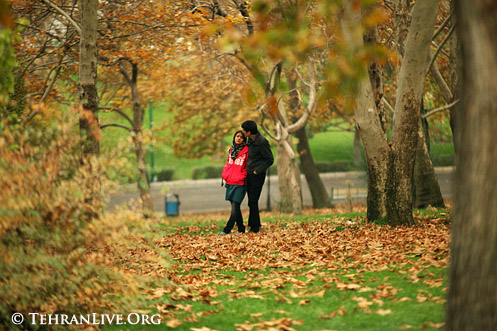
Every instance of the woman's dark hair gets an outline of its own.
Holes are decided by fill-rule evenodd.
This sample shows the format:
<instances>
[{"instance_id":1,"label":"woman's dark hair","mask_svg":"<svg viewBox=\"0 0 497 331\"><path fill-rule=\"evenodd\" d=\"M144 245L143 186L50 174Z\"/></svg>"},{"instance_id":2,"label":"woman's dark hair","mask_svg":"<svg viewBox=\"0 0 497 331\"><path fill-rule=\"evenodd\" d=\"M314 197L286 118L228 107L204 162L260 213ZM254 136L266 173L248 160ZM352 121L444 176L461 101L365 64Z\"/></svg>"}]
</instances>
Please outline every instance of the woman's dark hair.
<instances>
[{"instance_id":1,"label":"woman's dark hair","mask_svg":"<svg viewBox=\"0 0 497 331\"><path fill-rule=\"evenodd\" d=\"M245 131L250 131L251 134L257 134L258 132L257 126L256 122L251 120L246 120L248 121L243 122L241 126Z\"/></svg>"},{"instance_id":2,"label":"woman's dark hair","mask_svg":"<svg viewBox=\"0 0 497 331\"><path fill-rule=\"evenodd\" d=\"M241 133L244 138L244 141L242 142L246 143L247 138L244 135L242 130L237 130L239 131L236 131L233 137L233 145L235 145L235 138L238 133Z\"/></svg>"}]
</instances>

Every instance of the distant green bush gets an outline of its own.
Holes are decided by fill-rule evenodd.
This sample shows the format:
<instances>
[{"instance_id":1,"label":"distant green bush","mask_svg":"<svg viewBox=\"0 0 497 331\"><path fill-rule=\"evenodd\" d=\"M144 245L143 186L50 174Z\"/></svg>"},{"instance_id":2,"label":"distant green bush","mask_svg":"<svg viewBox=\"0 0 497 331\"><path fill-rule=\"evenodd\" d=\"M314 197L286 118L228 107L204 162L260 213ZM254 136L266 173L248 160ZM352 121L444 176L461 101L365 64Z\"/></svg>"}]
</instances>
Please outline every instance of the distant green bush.
<instances>
[{"instance_id":1,"label":"distant green bush","mask_svg":"<svg viewBox=\"0 0 497 331\"><path fill-rule=\"evenodd\" d=\"M192 176L193 179L201 179L216 178L220 178L223 170L224 166L205 166L207 167L202 167L193 169Z\"/></svg>"},{"instance_id":2,"label":"distant green bush","mask_svg":"<svg viewBox=\"0 0 497 331\"><path fill-rule=\"evenodd\" d=\"M454 155L452 154L444 154L440 155L432 155L431 157L433 165L434 166L436 167L451 166L455 165Z\"/></svg>"},{"instance_id":3,"label":"distant green bush","mask_svg":"<svg viewBox=\"0 0 497 331\"><path fill-rule=\"evenodd\" d=\"M174 178L173 177L175 170L173 169L162 169L158 171L157 171L152 174L152 177L156 179L156 180L160 182L163 181L170 181Z\"/></svg>"},{"instance_id":4,"label":"distant green bush","mask_svg":"<svg viewBox=\"0 0 497 331\"><path fill-rule=\"evenodd\" d=\"M345 160L337 160L333 161L327 162L320 161L322 162L315 162L315 164L319 172L319 173L336 172L340 172L349 171L353 169L354 168L354 164L349 161ZM302 173L302 167L299 163L300 170Z\"/></svg>"}]
</instances>

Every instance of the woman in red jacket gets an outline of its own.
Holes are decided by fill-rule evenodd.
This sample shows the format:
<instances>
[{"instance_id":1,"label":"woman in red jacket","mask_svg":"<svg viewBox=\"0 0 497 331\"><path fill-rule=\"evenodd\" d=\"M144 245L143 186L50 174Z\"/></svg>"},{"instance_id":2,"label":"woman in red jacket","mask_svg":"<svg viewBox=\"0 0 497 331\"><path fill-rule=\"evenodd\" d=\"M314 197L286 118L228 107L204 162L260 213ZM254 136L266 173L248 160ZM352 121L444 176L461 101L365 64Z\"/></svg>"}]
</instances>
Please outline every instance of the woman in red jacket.
<instances>
[{"instance_id":1,"label":"woman in red jacket","mask_svg":"<svg viewBox=\"0 0 497 331\"><path fill-rule=\"evenodd\" d=\"M222 173L222 177L226 183L226 195L225 199L231 202L231 216L220 235L225 235L230 233L236 221L238 229L238 233L245 233L245 228L240 207L246 193L245 181L247 174L248 147L246 145L246 139L241 130L235 133L233 140L233 144L228 152L228 159Z\"/></svg>"}]
</instances>

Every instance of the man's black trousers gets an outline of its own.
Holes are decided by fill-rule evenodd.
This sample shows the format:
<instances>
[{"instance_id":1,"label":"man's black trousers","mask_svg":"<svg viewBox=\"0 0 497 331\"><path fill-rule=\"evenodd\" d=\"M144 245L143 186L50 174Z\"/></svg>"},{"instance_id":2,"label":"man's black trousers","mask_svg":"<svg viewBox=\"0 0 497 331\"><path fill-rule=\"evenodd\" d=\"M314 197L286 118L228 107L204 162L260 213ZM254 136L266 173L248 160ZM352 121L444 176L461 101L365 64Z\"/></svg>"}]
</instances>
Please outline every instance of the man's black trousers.
<instances>
[{"instance_id":1,"label":"man's black trousers","mask_svg":"<svg viewBox=\"0 0 497 331\"><path fill-rule=\"evenodd\" d=\"M247 174L247 179L246 185L248 200L248 204L250 213L248 223L249 228L253 232L258 232L261 226L260 219L258 203L265 180L266 175L265 173L257 174Z\"/></svg>"}]
</instances>

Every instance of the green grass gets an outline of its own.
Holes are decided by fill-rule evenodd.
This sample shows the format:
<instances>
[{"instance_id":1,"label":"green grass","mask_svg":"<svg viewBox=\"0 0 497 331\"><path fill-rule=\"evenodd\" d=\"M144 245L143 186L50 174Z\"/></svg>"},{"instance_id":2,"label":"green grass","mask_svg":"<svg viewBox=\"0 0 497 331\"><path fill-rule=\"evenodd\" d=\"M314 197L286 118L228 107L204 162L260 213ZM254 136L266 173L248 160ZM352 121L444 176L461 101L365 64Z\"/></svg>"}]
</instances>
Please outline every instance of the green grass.
<instances>
[{"instance_id":1,"label":"green grass","mask_svg":"<svg viewBox=\"0 0 497 331\"><path fill-rule=\"evenodd\" d=\"M354 152L353 148L354 132L342 131L335 127L330 127L327 131L311 134L309 144L315 162L339 162L350 164L350 169L354 169ZM154 168L156 172L162 169L174 169L173 179L192 179L193 168L200 168L208 166L224 166L225 156L206 156L196 159L178 158L174 156L172 148L164 143L160 142L154 146ZM131 177L136 163L134 154L130 148L130 136L128 132L120 128L105 128L101 143L103 153L115 151L117 146L128 160L128 170L123 172ZM450 140L450 135L446 134L442 136L436 135L431 144L431 153L435 166L451 164L454 151L453 145ZM165 104L154 105L153 112L154 125L158 126L168 115ZM117 122L115 123L127 124L118 115L106 113L100 113L101 123ZM145 111L144 127L148 130L150 126L149 110ZM439 123L437 128L438 132L449 132L448 124L443 127ZM146 155L147 164L150 172L151 155L149 150ZM273 153L276 157L275 142L271 141ZM165 135L165 132L159 132L158 135ZM226 137L227 145L230 137Z\"/></svg>"},{"instance_id":2,"label":"green grass","mask_svg":"<svg viewBox=\"0 0 497 331\"><path fill-rule=\"evenodd\" d=\"M447 254L448 214L447 209L414 211L420 225L405 229L364 223L364 212L339 214L293 216L263 213L263 232L258 235L231 236L221 237L215 235L226 221L226 213L178 217L155 223L153 231L161 237L170 239L161 249L172 252L173 261L171 272L176 281L161 298L151 300L141 309L153 314L162 311L162 325L106 326L102 330L167 330L166 322L176 320L181 323L174 330L271 330L337 330L400 330L406 328L433 330L441 327L444 320ZM324 260L309 259L308 250L318 253L320 246L331 250L321 255ZM425 238L437 246L437 252L426 245ZM198 254L197 259L186 258L187 254ZM384 254L389 254L396 259L381 259ZM215 259L209 254L221 254ZM365 265L355 259L364 259ZM255 263L250 258L261 259ZM286 325L279 327L275 321ZM188 293L184 297L178 293Z\"/></svg>"}]
</instances>

